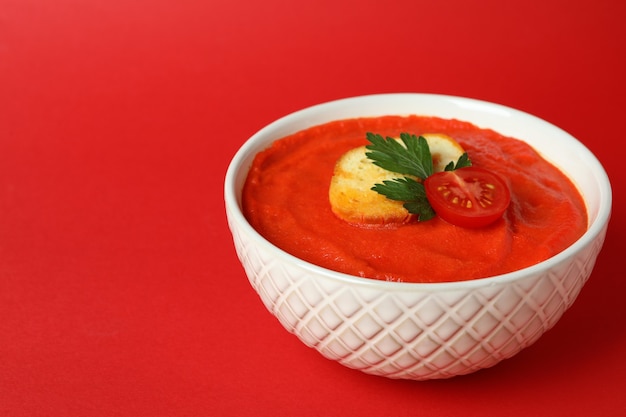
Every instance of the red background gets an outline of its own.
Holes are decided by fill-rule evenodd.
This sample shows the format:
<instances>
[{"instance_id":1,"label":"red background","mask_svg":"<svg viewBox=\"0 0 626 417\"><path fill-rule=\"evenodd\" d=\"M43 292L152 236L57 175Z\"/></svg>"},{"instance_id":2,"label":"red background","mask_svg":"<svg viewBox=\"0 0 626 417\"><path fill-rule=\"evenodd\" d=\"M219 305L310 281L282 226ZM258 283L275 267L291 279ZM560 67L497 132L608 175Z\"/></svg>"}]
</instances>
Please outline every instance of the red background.
<instances>
[{"instance_id":1,"label":"red background","mask_svg":"<svg viewBox=\"0 0 626 417\"><path fill-rule=\"evenodd\" d=\"M623 415L626 398L619 383L626 378L626 287L620 241L624 234L625 175L622 150L626 63L626 3L620 0L444 1L404 0L264 0L152 0L0 0L0 416L411 416ZM250 135L276 118L310 105L347 96L388 92L417 92L451 94L492 101L530 112L567 130L588 146L605 166L614 186L614 212L605 246L590 281L562 320L535 345L493 368L450 380L424 382L396 381L366 375L327 360L286 332L261 304L238 264L225 220L222 186L228 161Z\"/></svg>"}]
</instances>

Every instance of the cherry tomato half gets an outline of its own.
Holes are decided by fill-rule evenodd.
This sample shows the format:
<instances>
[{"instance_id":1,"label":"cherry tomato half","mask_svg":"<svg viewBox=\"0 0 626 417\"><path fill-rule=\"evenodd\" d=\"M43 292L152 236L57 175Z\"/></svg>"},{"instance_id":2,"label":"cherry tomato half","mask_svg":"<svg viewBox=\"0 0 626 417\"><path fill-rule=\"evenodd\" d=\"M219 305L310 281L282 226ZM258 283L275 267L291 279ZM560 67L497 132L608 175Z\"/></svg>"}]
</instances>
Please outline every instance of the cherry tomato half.
<instances>
[{"instance_id":1,"label":"cherry tomato half","mask_svg":"<svg viewBox=\"0 0 626 417\"><path fill-rule=\"evenodd\" d=\"M510 193L506 184L497 174L481 168L472 166L450 171L438 172L428 177L424 182L426 195L435 212L443 219L455 225L470 228L484 227L500 219L510 202Z\"/></svg>"}]
</instances>

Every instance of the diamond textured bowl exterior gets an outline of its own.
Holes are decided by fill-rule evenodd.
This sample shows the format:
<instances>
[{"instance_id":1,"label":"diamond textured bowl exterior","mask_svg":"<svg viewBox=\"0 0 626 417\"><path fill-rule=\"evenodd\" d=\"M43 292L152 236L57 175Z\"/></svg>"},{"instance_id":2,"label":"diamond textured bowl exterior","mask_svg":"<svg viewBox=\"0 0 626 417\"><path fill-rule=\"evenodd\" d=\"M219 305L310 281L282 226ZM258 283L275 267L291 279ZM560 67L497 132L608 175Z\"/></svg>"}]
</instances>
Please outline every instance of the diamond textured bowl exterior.
<instances>
[{"instance_id":1,"label":"diamond textured bowl exterior","mask_svg":"<svg viewBox=\"0 0 626 417\"><path fill-rule=\"evenodd\" d=\"M337 281L297 264L288 263L258 246L236 226L231 224L236 250L251 284L269 311L276 316L283 326L308 346L315 348L325 357L366 373L389 377L419 380L442 378L465 374L494 365L533 343L546 331L552 327L572 304L589 276L601 247L601 240L594 241L572 259L561 263L550 270L530 274L513 282L490 283L449 291L434 291L432 286L398 285L383 291L365 279L362 284Z\"/></svg>"},{"instance_id":2,"label":"diamond textured bowl exterior","mask_svg":"<svg viewBox=\"0 0 626 417\"><path fill-rule=\"evenodd\" d=\"M413 94L396 94L347 99L312 107L285 117L261 130L238 151L227 171L225 182L226 213L236 251L251 285L267 308L288 331L329 359L372 375L417 380L449 378L490 367L528 347L554 326L574 301L590 276L604 241L611 211L611 187L605 172L593 155L577 140L547 122L516 110L476 100L445 96ZM430 284L390 282L355 277L317 267L284 252L265 240L247 222L241 211L241 190L254 155L278 138L316 124L348 117L411 113L456 118L491 128L526 141L570 176L579 188L587 206L590 226L584 236L563 252L539 264L508 274L476 280Z\"/></svg>"}]
</instances>

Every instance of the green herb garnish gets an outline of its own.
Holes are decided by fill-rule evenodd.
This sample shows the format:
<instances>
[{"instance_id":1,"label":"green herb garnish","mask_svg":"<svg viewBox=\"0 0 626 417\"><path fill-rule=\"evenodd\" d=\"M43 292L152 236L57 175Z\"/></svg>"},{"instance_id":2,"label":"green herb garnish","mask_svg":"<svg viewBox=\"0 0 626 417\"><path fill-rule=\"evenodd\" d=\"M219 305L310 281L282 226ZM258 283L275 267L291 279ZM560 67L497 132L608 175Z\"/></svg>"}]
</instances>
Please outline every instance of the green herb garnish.
<instances>
[{"instance_id":1,"label":"green herb garnish","mask_svg":"<svg viewBox=\"0 0 626 417\"><path fill-rule=\"evenodd\" d=\"M455 163L451 161L451 162L447 164L444 170L447 171L452 171L460 168L467 167L471 166L472 165L467 153L463 153L459 158L455 165Z\"/></svg>"},{"instance_id":2,"label":"green herb garnish","mask_svg":"<svg viewBox=\"0 0 626 417\"><path fill-rule=\"evenodd\" d=\"M426 196L423 181L434 173L432 158L428 143L424 137L406 133L400 133L400 141L390 137L384 138L380 135L367 132L366 136L370 144L366 146L366 156L376 165L386 170L407 176L384 181L380 184L375 184L372 190L381 194L392 200L404 202L403 206L409 213L416 214L419 221L425 221L434 217L435 213ZM472 165L468 156L465 152L456 163L450 162L445 168L446 172ZM411 177L416 177L419 181Z\"/></svg>"}]
</instances>

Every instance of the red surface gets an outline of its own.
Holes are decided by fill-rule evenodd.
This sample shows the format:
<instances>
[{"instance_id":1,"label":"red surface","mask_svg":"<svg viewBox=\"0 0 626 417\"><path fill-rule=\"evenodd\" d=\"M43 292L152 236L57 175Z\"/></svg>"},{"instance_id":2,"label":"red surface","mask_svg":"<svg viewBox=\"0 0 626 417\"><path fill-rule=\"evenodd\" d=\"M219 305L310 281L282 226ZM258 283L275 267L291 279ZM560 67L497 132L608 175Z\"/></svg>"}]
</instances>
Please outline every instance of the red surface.
<instances>
[{"instance_id":1,"label":"red surface","mask_svg":"<svg viewBox=\"0 0 626 417\"><path fill-rule=\"evenodd\" d=\"M619 382L626 378L626 294L620 241L626 231L624 155L614 149L622 139L626 65L626 3L619 1L375 1L243 1L3 0L0 4L0 416L410 416L622 415L626 400ZM346 96L401 91L453 94L493 101L536 114L579 137L605 165L615 190L614 213L605 245L589 283L559 324L529 349L491 369L445 381L422 382L396 381L362 374L325 359L287 333L265 309L249 285L236 258L224 217L222 183L228 161L247 137L272 120L305 106Z\"/></svg>"}]
</instances>

